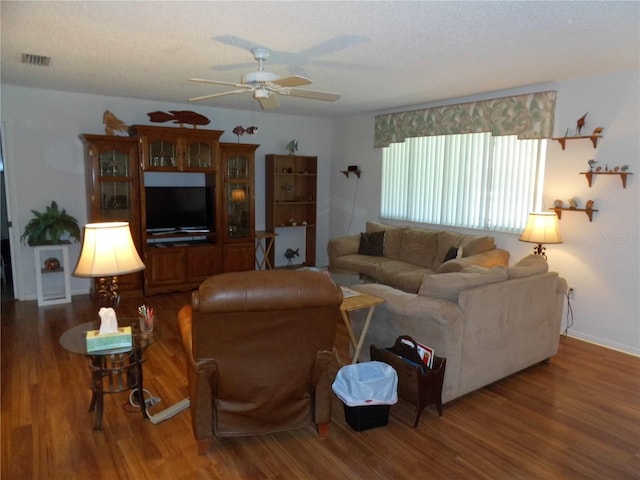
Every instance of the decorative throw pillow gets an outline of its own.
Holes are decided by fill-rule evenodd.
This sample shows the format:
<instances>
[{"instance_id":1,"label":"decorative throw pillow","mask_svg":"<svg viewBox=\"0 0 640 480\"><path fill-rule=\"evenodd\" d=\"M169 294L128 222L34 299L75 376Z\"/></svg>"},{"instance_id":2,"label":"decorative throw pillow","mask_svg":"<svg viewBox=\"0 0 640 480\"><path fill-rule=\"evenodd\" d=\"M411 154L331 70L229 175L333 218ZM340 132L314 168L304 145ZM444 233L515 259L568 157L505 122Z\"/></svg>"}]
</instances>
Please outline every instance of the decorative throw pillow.
<instances>
[{"instance_id":1,"label":"decorative throw pillow","mask_svg":"<svg viewBox=\"0 0 640 480\"><path fill-rule=\"evenodd\" d=\"M457 256L458 248L454 246L451 246L448 250L443 260L443 263L453 259L457 258Z\"/></svg>"},{"instance_id":2,"label":"decorative throw pillow","mask_svg":"<svg viewBox=\"0 0 640 480\"><path fill-rule=\"evenodd\" d=\"M446 254L442 263L446 262L453 259L461 258L463 255L462 247L457 247L454 246L450 247Z\"/></svg>"},{"instance_id":3,"label":"decorative throw pillow","mask_svg":"<svg viewBox=\"0 0 640 480\"><path fill-rule=\"evenodd\" d=\"M379 232L361 233L358 253L363 255L376 256L383 256L384 252L384 245L385 231L377 231Z\"/></svg>"}]
</instances>

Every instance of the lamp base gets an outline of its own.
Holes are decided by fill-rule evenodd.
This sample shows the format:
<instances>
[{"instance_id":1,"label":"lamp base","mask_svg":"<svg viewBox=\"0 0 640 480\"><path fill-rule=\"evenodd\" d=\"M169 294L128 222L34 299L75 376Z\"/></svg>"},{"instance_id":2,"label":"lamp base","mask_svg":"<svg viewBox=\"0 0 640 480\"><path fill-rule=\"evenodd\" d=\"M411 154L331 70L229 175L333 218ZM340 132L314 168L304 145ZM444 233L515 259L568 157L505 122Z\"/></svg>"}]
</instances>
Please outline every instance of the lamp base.
<instances>
[{"instance_id":1,"label":"lamp base","mask_svg":"<svg viewBox=\"0 0 640 480\"><path fill-rule=\"evenodd\" d=\"M545 253L546 249L542 244L538 244L538 245L534 247L534 254L543 256L546 260L547 258L547 257Z\"/></svg>"},{"instance_id":2,"label":"lamp base","mask_svg":"<svg viewBox=\"0 0 640 480\"><path fill-rule=\"evenodd\" d=\"M106 277L101 277L98 282L98 289L96 293L99 308L100 307L106 307L117 308L120 302L120 298L118 282L116 276L113 276L109 282Z\"/></svg>"}]
</instances>

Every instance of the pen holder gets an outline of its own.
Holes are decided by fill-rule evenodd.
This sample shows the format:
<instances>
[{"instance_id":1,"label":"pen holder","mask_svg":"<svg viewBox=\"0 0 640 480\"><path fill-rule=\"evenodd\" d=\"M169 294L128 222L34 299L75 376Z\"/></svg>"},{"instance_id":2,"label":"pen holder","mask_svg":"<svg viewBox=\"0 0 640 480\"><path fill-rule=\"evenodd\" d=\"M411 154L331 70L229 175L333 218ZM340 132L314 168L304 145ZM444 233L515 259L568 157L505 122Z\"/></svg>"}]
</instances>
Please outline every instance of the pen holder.
<instances>
[{"instance_id":1,"label":"pen holder","mask_svg":"<svg viewBox=\"0 0 640 480\"><path fill-rule=\"evenodd\" d=\"M140 330L143 337L147 337L151 335L153 331L154 325L154 316L144 316L140 315L139 320Z\"/></svg>"}]
</instances>

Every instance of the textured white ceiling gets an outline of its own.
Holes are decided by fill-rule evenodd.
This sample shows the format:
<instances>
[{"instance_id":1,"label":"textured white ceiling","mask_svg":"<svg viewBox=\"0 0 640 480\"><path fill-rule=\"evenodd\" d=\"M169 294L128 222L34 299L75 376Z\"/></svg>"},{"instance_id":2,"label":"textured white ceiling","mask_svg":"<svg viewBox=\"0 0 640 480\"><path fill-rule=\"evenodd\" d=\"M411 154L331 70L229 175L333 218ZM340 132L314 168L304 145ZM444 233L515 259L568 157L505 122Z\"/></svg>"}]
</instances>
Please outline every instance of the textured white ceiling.
<instances>
[{"instance_id":1,"label":"textured white ceiling","mask_svg":"<svg viewBox=\"0 0 640 480\"><path fill-rule=\"evenodd\" d=\"M227 87L187 82L191 76L239 83L241 75L257 68L248 48L261 45L274 51L265 68L282 76L293 74L307 75L315 82L308 88L341 93L342 99L334 103L279 96L282 113L336 118L372 111L378 111L498 90L640 68L640 2L460 1L248 2L207 1L33 2L1 0L0 5L1 27L1 83L51 89L183 103L197 111L198 104L187 104L190 97L225 91ZM208 100L202 104L226 108L251 109L250 93ZM49 68L21 64L22 52L53 57Z\"/></svg>"}]
</instances>

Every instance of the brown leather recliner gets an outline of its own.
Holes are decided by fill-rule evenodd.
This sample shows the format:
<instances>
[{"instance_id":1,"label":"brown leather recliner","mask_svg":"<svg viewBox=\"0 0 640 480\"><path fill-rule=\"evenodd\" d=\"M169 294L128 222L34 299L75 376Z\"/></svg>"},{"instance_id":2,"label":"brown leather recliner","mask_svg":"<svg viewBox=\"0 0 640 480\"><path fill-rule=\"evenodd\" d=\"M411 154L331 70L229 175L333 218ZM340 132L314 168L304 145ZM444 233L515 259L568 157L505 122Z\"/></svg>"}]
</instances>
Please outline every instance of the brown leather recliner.
<instances>
[{"instance_id":1,"label":"brown leather recliner","mask_svg":"<svg viewBox=\"0 0 640 480\"><path fill-rule=\"evenodd\" d=\"M328 367L335 357L333 352L337 325L341 318L339 308L342 301L342 291L325 275L315 271L271 270L219 274L208 279L192 295L192 305L183 307L178 314L179 327L187 359L187 365L192 423L200 454L207 453L214 435L227 436L260 434L302 427L315 421L321 437L328 435L328 426L331 419L331 380Z\"/></svg>"}]
</instances>

